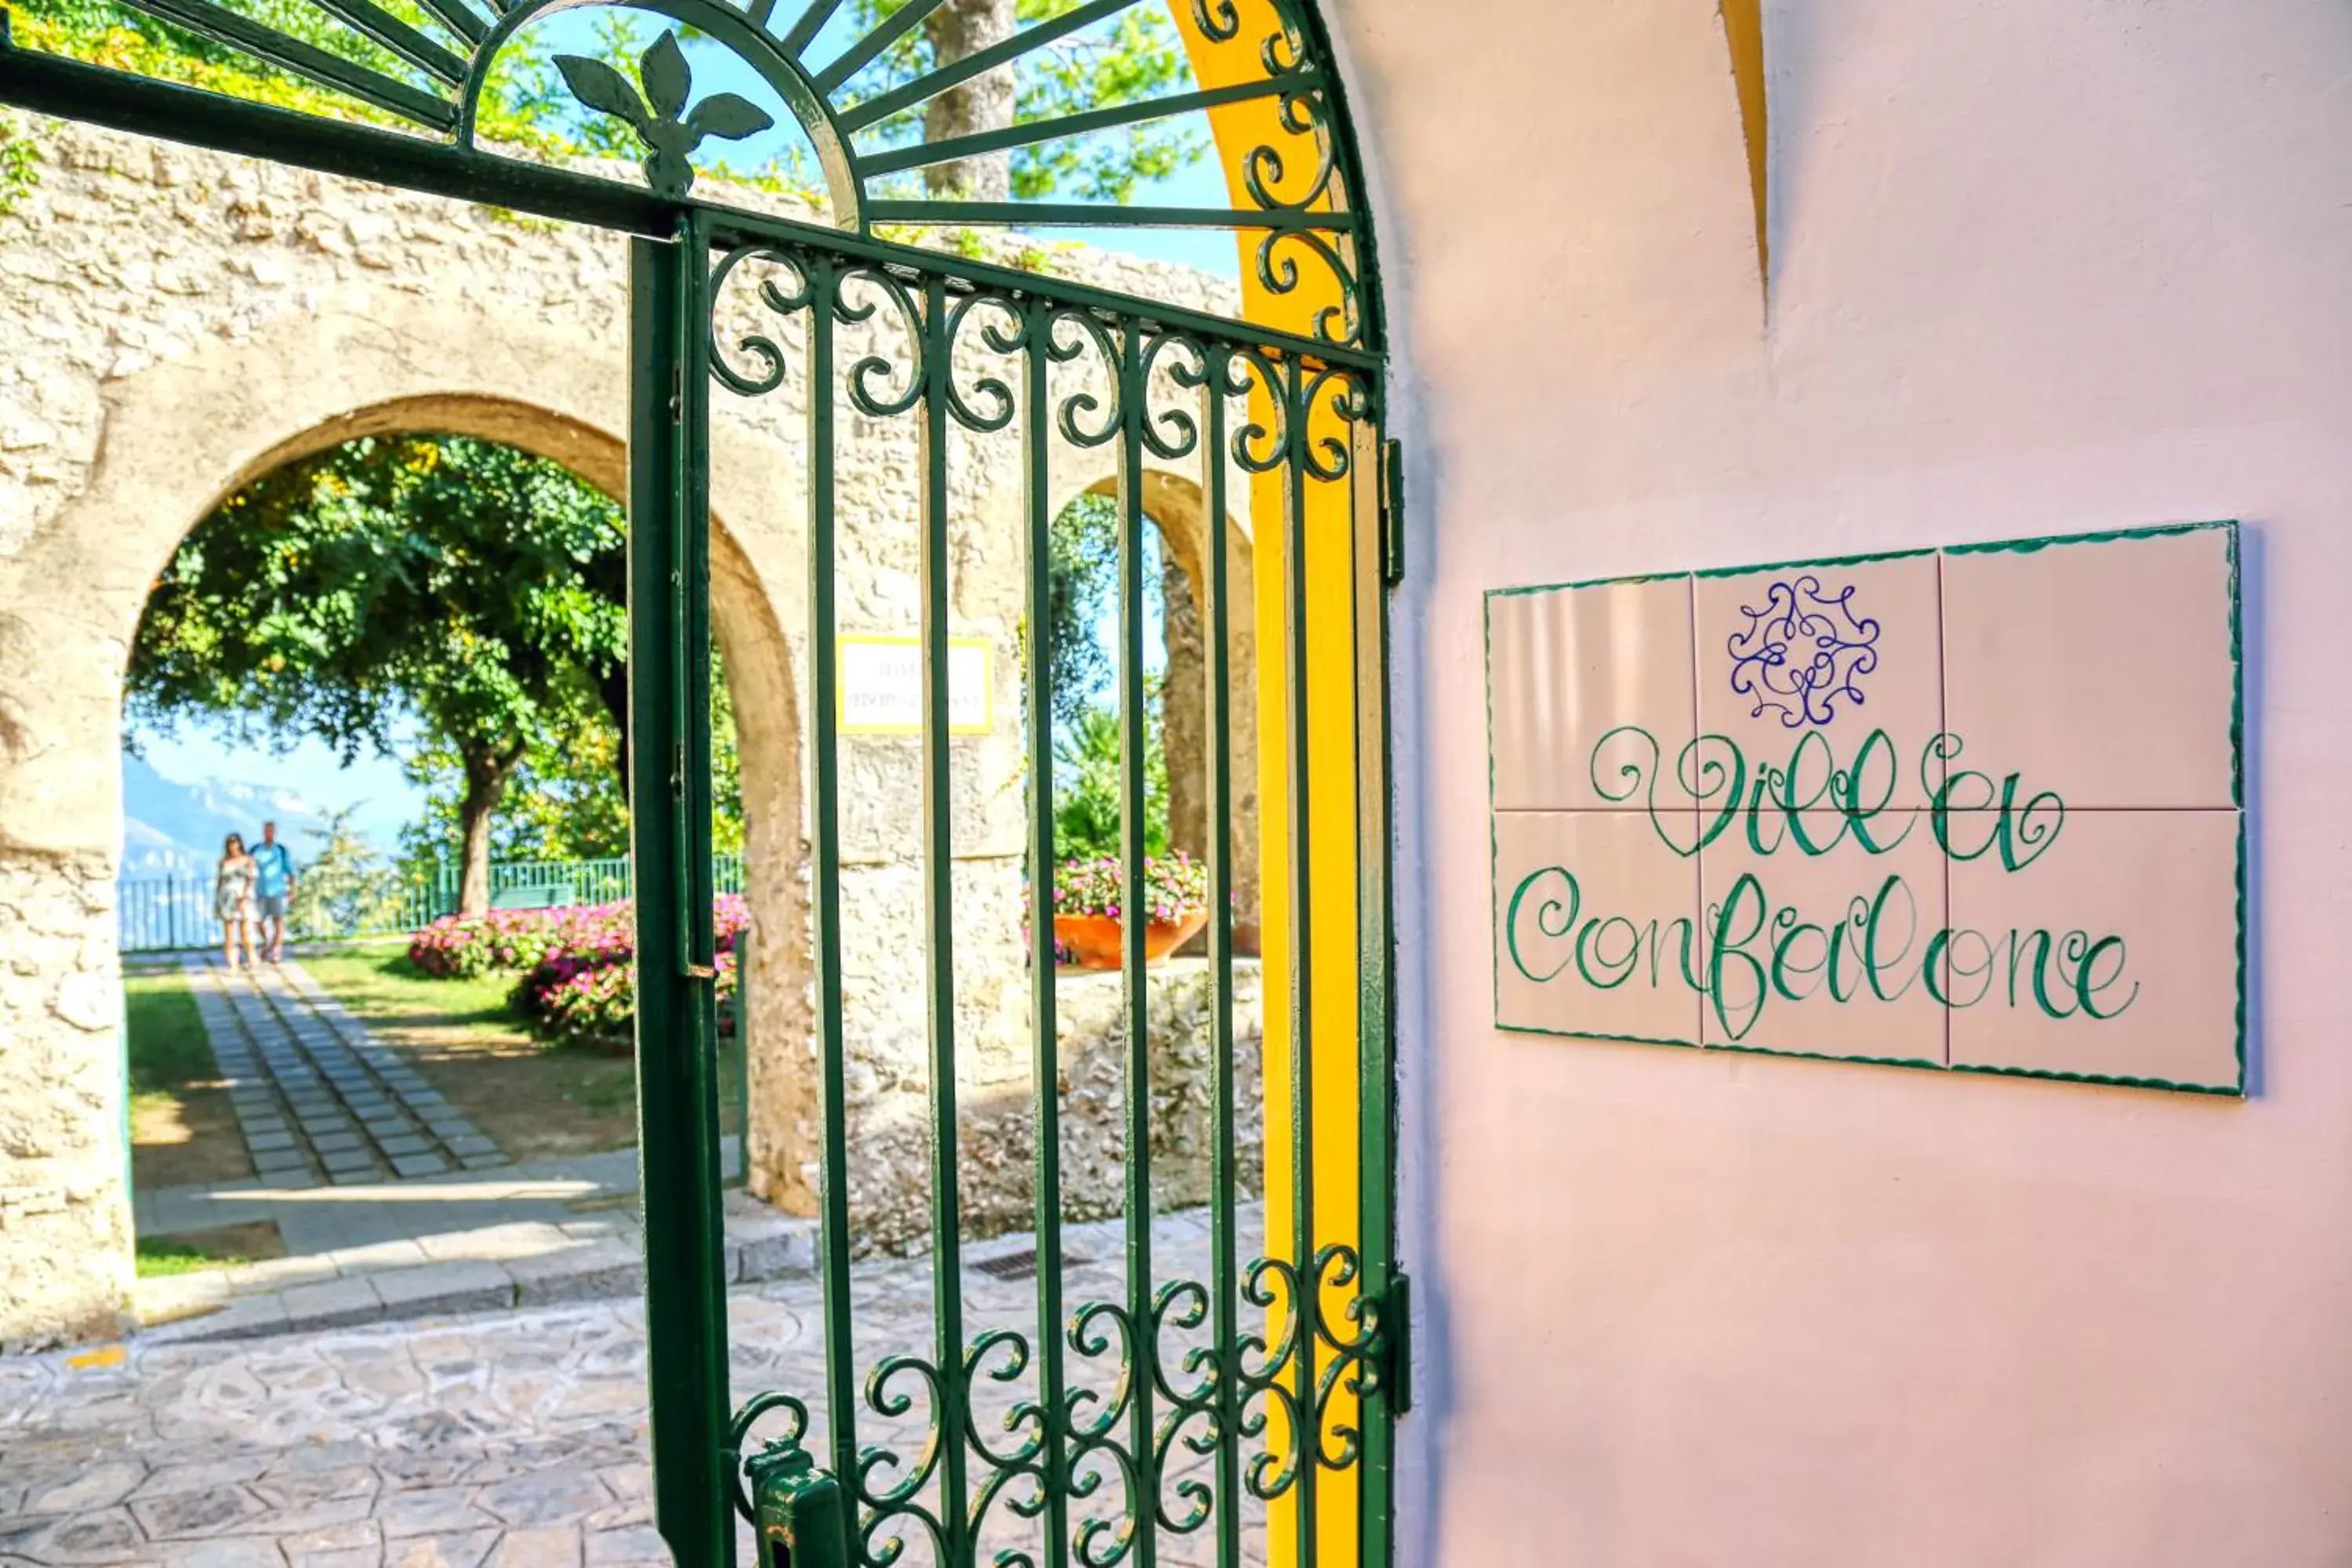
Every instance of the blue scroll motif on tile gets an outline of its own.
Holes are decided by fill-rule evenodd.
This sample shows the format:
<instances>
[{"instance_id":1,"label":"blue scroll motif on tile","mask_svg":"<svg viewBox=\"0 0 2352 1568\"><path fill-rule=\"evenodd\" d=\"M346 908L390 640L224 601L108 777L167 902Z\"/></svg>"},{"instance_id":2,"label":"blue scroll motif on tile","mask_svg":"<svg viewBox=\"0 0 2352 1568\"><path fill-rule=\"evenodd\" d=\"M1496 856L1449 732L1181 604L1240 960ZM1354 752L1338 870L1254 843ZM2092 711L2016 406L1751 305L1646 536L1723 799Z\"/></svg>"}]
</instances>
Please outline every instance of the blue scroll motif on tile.
<instances>
[{"instance_id":1,"label":"blue scroll motif on tile","mask_svg":"<svg viewBox=\"0 0 2352 1568\"><path fill-rule=\"evenodd\" d=\"M1769 583L1763 606L1741 606L1747 625L1727 638L1733 692L1752 700L1751 717L1777 714L1785 729L1828 725L1844 703L1859 707L1867 700L1857 680L1877 668L1880 623L1856 615L1852 603L1854 587L1826 593L1821 578L1811 573Z\"/></svg>"}]
</instances>

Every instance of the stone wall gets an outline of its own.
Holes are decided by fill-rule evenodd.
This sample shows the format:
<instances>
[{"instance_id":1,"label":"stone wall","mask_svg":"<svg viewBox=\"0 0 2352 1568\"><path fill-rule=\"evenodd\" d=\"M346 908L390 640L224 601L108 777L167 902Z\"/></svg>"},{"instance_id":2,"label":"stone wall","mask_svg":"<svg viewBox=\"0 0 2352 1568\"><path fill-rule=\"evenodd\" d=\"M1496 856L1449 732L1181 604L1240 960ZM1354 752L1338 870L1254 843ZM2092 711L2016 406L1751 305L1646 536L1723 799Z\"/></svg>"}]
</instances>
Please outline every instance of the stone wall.
<instances>
[{"instance_id":1,"label":"stone wall","mask_svg":"<svg viewBox=\"0 0 2352 1568\"><path fill-rule=\"evenodd\" d=\"M102 856L87 854L27 862L12 857L0 872L0 1352L112 1331L131 1286L131 1219L124 1173L129 1155L121 1142L123 1079L120 980L114 948L112 865Z\"/></svg>"},{"instance_id":2,"label":"stone wall","mask_svg":"<svg viewBox=\"0 0 2352 1568\"><path fill-rule=\"evenodd\" d=\"M0 1345L37 1344L107 1327L122 1309L130 1270L111 879L121 851L119 740L124 662L149 586L185 531L227 492L279 463L361 434L417 428L503 439L557 459L616 494L625 476L627 242L621 237L111 133L34 121L37 184L0 233ZM789 1208L807 1208L814 1143L800 713L805 711L803 375L761 400L718 395L713 422L714 623L742 727L750 897L760 926L751 1148L755 1191ZM951 455L951 629L993 646L996 727L953 743L960 1069L974 1097L1027 1092L1026 983L1021 954L1020 477L1013 446L960 437ZM928 1177L903 1129L921 1126L922 1004L917 743L883 736L844 744L849 1037L859 1068L852 1125L877 1173L862 1198L881 1237L923 1208ZM908 634L918 623L913 423L848 420L839 484L841 631ZM1212 310L1229 309L1231 285L1188 270L1098 252L1062 250L1049 265L1095 285ZM1108 451L1055 448L1050 473L1056 501L1108 480ZM1145 475L1147 498L1199 496L1198 460ZM720 333L772 323L737 289L723 302ZM880 320L843 332L844 358L893 347ZM982 1136L970 1146L974 1170L1013 1163ZM1199 559L1199 539L1171 538L1181 558Z\"/></svg>"},{"instance_id":3,"label":"stone wall","mask_svg":"<svg viewBox=\"0 0 2352 1568\"><path fill-rule=\"evenodd\" d=\"M1117 973L1062 972L1055 987L1062 1215L1071 1221L1102 1218L1122 1212L1127 1177L1127 1026L1124 984ZM1148 993L1153 1208L1160 1211L1208 1202L1213 1136L1213 984L1205 961L1176 959L1150 971ZM959 1089L960 1195L963 1234L978 1237L1032 1228L1036 1142L1031 1075L1024 1069L985 1083L968 1080ZM851 1189L854 1227L861 1252L921 1250L929 1246L929 1210L903 1200L909 1190L928 1197L928 1184L905 1173L924 1170L931 1153L928 1124L896 1119L889 1131L861 1140ZM1255 1195L1262 1184L1261 984L1257 963L1236 963L1232 1032L1235 1079L1236 1187L1244 1195ZM901 1109L926 1086L909 1081Z\"/></svg>"}]
</instances>

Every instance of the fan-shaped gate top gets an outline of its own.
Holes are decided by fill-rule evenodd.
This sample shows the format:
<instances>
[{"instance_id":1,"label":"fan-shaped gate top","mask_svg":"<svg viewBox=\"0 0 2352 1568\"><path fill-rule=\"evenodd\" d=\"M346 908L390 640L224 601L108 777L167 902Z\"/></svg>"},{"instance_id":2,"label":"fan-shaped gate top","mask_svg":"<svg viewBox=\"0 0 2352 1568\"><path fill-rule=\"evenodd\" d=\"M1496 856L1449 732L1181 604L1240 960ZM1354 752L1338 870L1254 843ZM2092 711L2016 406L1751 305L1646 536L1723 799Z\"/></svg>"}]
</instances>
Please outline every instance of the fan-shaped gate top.
<instances>
[{"instance_id":1,"label":"fan-shaped gate top","mask_svg":"<svg viewBox=\"0 0 2352 1568\"><path fill-rule=\"evenodd\" d=\"M430 178L376 177L517 206L516 184L535 185L485 110L498 77L522 55L570 94L560 112L580 125L602 117L627 130L656 201L685 201L697 172L742 175L735 153L788 114L811 154L802 177L836 228L868 237L891 226L1063 231L1152 226L1234 230L1265 291L1338 297L1315 333L1336 347L1377 349L1377 332L1359 306L1369 239L1356 196L1355 151L1318 22L1295 0L1022 0L1009 35L953 50L931 35L951 0L118 0L136 52L90 45L88 4L33 0L0 52L0 100L183 141L313 162L270 141L326 133L358 154L436 171ZM1062 198L1045 179L1001 197L975 196L940 179L938 172L995 158L1020 168L1097 166L1150 136L1199 136L1214 117L1229 158L1229 205L1199 206ZM937 112L942 100L993 80L1013 100L1002 121L973 130ZM549 46L581 34L577 12L653 18L653 31L608 30L603 58ZM1104 62L1140 41L1166 66L1148 83ZM570 178L620 184L614 166L571 161ZM605 222L584 195L562 215Z\"/></svg>"}]
</instances>

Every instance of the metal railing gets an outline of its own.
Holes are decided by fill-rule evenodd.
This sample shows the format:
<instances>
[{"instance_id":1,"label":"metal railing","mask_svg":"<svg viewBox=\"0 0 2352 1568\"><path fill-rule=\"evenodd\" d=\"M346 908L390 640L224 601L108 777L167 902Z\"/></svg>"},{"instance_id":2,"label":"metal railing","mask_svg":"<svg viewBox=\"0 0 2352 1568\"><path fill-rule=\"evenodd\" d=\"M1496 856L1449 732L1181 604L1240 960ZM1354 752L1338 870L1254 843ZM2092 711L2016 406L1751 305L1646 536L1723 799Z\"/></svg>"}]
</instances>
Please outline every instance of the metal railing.
<instances>
[{"instance_id":1,"label":"metal railing","mask_svg":"<svg viewBox=\"0 0 2352 1568\"><path fill-rule=\"evenodd\" d=\"M385 871L327 897L299 900L289 933L299 940L327 940L404 934L459 909L460 868L446 864L426 874L405 877ZM123 953L167 952L213 946L221 940L221 927L214 913L213 878L205 876L124 879L116 884L119 944ZM630 860L623 857L584 860L520 860L494 862L490 868L491 900L518 899L517 907L615 902L633 896ZM712 887L719 894L740 894L744 885L741 856L713 855Z\"/></svg>"}]
</instances>

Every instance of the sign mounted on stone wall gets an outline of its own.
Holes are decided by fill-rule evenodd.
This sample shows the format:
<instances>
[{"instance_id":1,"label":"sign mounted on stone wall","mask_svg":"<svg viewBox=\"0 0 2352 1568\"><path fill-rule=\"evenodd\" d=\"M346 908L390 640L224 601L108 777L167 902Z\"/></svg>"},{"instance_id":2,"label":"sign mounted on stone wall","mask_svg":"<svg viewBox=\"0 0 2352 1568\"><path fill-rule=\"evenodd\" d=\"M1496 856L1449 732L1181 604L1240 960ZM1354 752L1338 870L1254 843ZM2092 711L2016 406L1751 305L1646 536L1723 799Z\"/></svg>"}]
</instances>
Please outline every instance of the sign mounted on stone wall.
<instances>
[{"instance_id":1,"label":"sign mounted on stone wall","mask_svg":"<svg viewBox=\"0 0 2352 1568\"><path fill-rule=\"evenodd\" d=\"M837 640L839 687L838 731L845 734L919 734L921 730L921 645L919 637L843 634ZM949 729L952 734L987 733L992 724L991 644L984 638L950 637L948 645Z\"/></svg>"},{"instance_id":2,"label":"sign mounted on stone wall","mask_svg":"<svg viewBox=\"0 0 2352 1568\"><path fill-rule=\"evenodd\" d=\"M1488 593L1486 605L1496 1025L1511 1030L2242 1094L2244 1086L2243 784L2236 526L2218 523Z\"/></svg>"}]
</instances>

